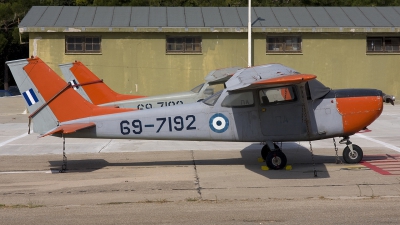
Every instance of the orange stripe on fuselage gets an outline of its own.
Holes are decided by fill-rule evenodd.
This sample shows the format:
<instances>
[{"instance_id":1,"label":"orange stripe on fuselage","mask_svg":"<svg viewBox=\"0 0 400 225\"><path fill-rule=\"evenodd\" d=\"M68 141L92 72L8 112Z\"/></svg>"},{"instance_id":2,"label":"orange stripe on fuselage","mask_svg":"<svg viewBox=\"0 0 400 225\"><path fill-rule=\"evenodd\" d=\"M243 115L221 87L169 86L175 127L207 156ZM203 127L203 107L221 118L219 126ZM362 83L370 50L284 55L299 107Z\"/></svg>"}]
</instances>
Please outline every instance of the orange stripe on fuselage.
<instances>
[{"instance_id":1,"label":"orange stripe on fuselage","mask_svg":"<svg viewBox=\"0 0 400 225\"><path fill-rule=\"evenodd\" d=\"M133 109L127 109L99 107L92 104L87 101L82 97L72 88L68 88L61 94L49 103L48 105L58 120L60 122L61 122L88 117L122 112L133 111ZM48 102L68 84L60 77L46 64L38 57L32 59L28 59L28 63L24 68L24 69L45 101Z\"/></svg>"},{"instance_id":2,"label":"orange stripe on fuselage","mask_svg":"<svg viewBox=\"0 0 400 225\"><path fill-rule=\"evenodd\" d=\"M91 100L93 104L97 105L109 103L118 101L134 99L139 98L145 97L147 96L131 95L125 95L117 93L110 88L106 84L99 82L101 83L96 83L88 85L83 85L82 87ZM72 67L70 69L80 84L88 83L99 80L99 78L84 65L80 62L74 62Z\"/></svg>"},{"instance_id":3,"label":"orange stripe on fuselage","mask_svg":"<svg viewBox=\"0 0 400 225\"><path fill-rule=\"evenodd\" d=\"M343 130L346 135L350 135L355 133L366 127L379 117L382 112L383 108L383 100L381 96L366 96L362 97L357 97L337 98L337 108L342 117L343 126Z\"/></svg>"}]
</instances>

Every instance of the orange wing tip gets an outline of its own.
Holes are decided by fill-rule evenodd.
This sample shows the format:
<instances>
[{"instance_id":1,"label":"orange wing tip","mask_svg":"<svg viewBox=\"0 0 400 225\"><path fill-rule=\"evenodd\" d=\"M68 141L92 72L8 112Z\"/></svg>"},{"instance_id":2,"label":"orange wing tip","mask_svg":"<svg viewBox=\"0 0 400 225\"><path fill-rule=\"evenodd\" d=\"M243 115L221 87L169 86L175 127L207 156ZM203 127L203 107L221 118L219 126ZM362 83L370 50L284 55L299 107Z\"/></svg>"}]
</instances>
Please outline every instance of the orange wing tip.
<instances>
[{"instance_id":1,"label":"orange wing tip","mask_svg":"<svg viewBox=\"0 0 400 225\"><path fill-rule=\"evenodd\" d=\"M77 123L75 124L68 124L62 125L49 132L45 134L40 136L41 137L43 137L57 133L67 134L71 133L87 128L93 127L97 124L93 123Z\"/></svg>"},{"instance_id":2,"label":"orange wing tip","mask_svg":"<svg viewBox=\"0 0 400 225\"><path fill-rule=\"evenodd\" d=\"M255 84L266 84L270 85L281 84L290 84L299 82L303 82L311 80L316 78L317 76L309 74L298 74L294 75L289 75L276 78L269 79L252 83Z\"/></svg>"}]
</instances>

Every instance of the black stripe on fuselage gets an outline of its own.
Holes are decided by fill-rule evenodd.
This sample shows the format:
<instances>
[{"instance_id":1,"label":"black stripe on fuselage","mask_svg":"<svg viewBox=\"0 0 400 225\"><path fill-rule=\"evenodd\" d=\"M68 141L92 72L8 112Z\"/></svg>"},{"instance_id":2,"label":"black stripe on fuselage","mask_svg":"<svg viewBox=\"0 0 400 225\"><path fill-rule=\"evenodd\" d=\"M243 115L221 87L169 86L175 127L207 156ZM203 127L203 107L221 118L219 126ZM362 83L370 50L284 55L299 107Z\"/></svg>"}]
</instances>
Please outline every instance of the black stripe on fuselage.
<instances>
[{"instance_id":1,"label":"black stripe on fuselage","mask_svg":"<svg viewBox=\"0 0 400 225\"><path fill-rule=\"evenodd\" d=\"M323 97L326 98L340 98L357 97L376 96L382 96L382 92L381 90L373 89L338 89L334 90L331 90L328 94Z\"/></svg>"}]
</instances>

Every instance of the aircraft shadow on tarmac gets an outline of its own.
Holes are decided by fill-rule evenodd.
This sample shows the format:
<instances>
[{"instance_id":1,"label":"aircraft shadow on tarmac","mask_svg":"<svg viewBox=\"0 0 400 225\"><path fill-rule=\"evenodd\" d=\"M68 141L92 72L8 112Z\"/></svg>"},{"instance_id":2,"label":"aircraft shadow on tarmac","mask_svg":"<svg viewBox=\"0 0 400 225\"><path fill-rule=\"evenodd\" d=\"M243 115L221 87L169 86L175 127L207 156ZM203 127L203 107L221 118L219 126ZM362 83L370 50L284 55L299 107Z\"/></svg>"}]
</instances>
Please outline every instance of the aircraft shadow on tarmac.
<instances>
[{"instance_id":1,"label":"aircraft shadow on tarmac","mask_svg":"<svg viewBox=\"0 0 400 225\"><path fill-rule=\"evenodd\" d=\"M292 166L292 170L262 170L261 166L267 165L263 162L257 162L260 155L262 145L257 144L253 144L240 151L242 158L213 159L207 159L183 160L134 162L134 160L126 162L109 162L104 159L94 159L68 160L68 173L92 172L107 167L143 167L166 166L184 166L203 165L217 165L221 166L228 165L243 165L246 169L271 179L310 179L314 178L314 168L316 169L318 178L330 178L329 174L325 165L325 163L334 164L336 159L334 155L330 156L322 155L314 155L315 168L313 165L310 151L306 148L296 143L284 143L282 146L282 151L287 155L288 165ZM62 160L58 160L49 162L52 171L58 171L62 164Z\"/></svg>"}]
</instances>

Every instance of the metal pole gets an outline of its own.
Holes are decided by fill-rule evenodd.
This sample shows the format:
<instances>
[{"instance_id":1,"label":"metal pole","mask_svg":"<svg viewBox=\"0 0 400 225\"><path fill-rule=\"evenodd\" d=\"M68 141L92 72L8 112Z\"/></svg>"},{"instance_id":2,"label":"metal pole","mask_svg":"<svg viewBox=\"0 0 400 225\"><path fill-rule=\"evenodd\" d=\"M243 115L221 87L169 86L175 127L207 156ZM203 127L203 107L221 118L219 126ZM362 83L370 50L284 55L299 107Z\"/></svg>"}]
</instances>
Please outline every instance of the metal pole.
<instances>
[{"instance_id":1,"label":"metal pole","mask_svg":"<svg viewBox=\"0 0 400 225\"><path fill-rule=\"evenodd\" d=\"M252 65L252 60L251 53L252 55L251 46L251 0L249 0L248 7L248 67L251 67Z\"/></svg>"}]
</instances>

